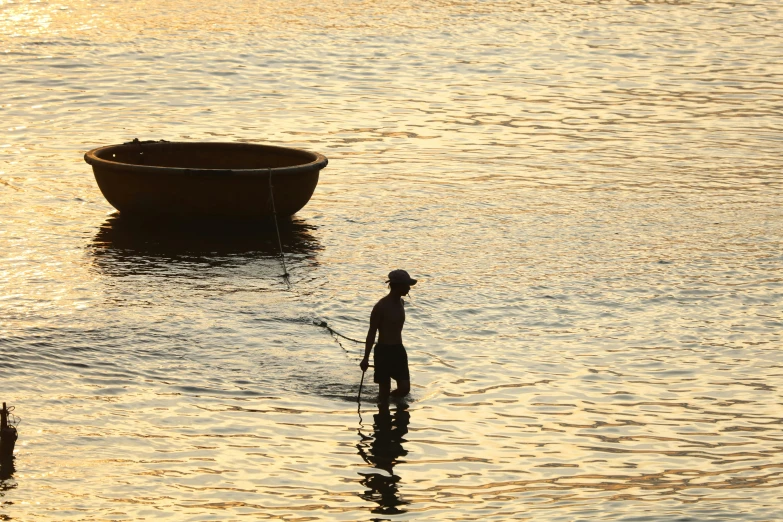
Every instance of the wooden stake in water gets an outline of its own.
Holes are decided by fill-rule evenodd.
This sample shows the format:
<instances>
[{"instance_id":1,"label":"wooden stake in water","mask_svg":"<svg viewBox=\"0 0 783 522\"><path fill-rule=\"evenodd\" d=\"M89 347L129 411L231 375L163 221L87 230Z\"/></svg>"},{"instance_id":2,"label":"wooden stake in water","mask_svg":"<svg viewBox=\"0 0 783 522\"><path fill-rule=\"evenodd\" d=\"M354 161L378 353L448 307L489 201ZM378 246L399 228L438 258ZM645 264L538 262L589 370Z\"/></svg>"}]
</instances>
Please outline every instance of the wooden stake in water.
<instances>
[{"instance_id":1,"label":"wooden stake in water","mask_svg":"<svg viewBox=\"0 0 783 522\"><path fill-rule=\"evenodd\" d=\"M0 458L4 459L9 458L13 455L14 447L18 436L16 428L13 426L9 426L8 419L10 411L7 407L5 401L2 404L2 410L0 410Z\"/></svg>"}]
</instances>

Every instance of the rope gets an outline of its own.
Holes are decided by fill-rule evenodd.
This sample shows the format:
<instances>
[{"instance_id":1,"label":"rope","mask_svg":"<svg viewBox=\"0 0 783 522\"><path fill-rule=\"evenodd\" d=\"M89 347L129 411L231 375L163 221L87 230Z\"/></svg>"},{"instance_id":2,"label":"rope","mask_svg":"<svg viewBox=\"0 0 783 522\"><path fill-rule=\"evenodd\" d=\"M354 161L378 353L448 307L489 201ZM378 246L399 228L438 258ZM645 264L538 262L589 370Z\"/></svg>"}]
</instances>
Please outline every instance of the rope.
<instances>
[{"instance_id":1,"label":"rope","mask_svg":"<svg viewBox=\"0 0 783 522\"><path fill-rule=\"evenodd\" d=\"M348 337L336 331L332 328L324 321L320 321L314 320L313 324L317 326L322 327L328 330L332 335L340 337L359 344L364 344L365 342Z\"/></svg>"},{"instance_id":2,"label":"rope","mask_svg":"<svg viewBox=\"0 0 783 522\"><path fill-rule=\"evenodd\" d=\"M6 418L8 427L14 429L20 424L22 420L20 417L10 413L15 410L15 406L7 406L5 409L7 416Z\"/></svg>"},{"instance_id":3,"label":"rope","mask_svg":"<svg viewBox=\"0 0 783 522\"><path fill-rule=\"evenodd\" d=\"M313 324L326 329L330 334L334 336L335 340L346 353L349 357L351 354L342 344L339 339L340 337L359 344L364 344L363 342L343 335L333 329L324 321L313 320ZM357 397L357 409L360 419L360 424L362 423L361 412L361 395L366 371L363 370ZM375 366L371 365L369 366L373 367Z\"/></svg>"},{"instance_id":4,"label":"rope","mask_svg":"<svg viewBox=\"0 0 783 522\"><path fill-rule=\"evenodd\" d=\"M283 269L283 277L290 288L289 274L286 266L284 252L282 246L281 237L279 229L274 199L271 166L268 170L270 197L278 241Z\"/></svg>"},{"instance_id":5,"label":"rope","mask_svg":"<svg viewBox=\"0 0 783 522\"><path fill-rule=\"evenodd\" d=\"M268 167L269 186L270 198L280 253L281 262L283 267L283 277L290 289L289 274L285 262L285 258L281 240L274 198L271 167ZM327 329L344 351L350 356L350 353L340 342L338 338L340 337L358 344L365 344L362 341L351 338L339 333L332 328L324 321L313 320L313 324L320 327ZM358 410L361 423L361 414L360 410L361 404L361 395L365 373L363 370L357 398Z\"/></svg>"}]
</instances>

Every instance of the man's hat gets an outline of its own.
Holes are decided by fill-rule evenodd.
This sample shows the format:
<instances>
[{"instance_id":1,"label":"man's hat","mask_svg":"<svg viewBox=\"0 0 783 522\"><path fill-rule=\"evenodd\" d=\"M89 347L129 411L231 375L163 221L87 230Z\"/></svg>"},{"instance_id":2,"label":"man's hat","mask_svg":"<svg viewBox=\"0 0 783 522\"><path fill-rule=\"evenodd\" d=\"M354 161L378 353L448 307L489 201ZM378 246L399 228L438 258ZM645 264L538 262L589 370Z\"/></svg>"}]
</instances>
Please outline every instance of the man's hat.
<instances>
[{"instance_id":1,"label":"man's hat","mask_svg":"<svg viewBox=\"0 0 783 522\"><path fill-rule=\"evenodd\" d=\"M417 280L411 278L407 271L400 269L391 271L388 275L388 282L390 283L405 284L411 286L415 285L417 282Z\"/></svg>"}]
</instances>

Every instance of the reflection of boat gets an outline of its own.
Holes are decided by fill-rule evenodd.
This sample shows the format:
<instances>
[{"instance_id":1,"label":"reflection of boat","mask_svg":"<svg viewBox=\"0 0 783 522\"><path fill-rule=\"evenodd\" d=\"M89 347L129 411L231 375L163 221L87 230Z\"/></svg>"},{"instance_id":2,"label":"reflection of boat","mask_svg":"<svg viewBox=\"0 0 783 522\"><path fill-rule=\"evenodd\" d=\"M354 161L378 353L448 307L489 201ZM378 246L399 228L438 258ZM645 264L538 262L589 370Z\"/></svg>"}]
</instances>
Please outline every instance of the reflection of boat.
<instances>
[{"instance_id":1,"label":"reflection of boat","mask_svg":"<svg viewBox=\"0 0 783 522\"><path fill-rule=\"evenodd\" d=\"M319 172L329 161L320 154L297 149L246 143L215 143L145 142L135 141L93 149L85 154L85 161L92 165L95 177L100 189L110 204L124 214L175 216L181 218L193 217L247 219L271 216L273 209L270 187L274 197L274 209L279 216L290 216L302 208L310 199L318 182Z\"/></svg>"},{"instance_id":2,"label":"reflection of boat","mask_svg":"<svg viewBox=\"0 0 783 522\"><path fill-rule=\"evenodd\" d=\"M149 270L168 270L186 263L206 264L213 267L223 265L240 265L255 259L274 259L280 257L280 246L274 224L268 221L252 222L228 222L182 221L135 219L115 214L102 225L92 242L90 249L95 263L103 272L117 274L135 271L145 267ZM316 252L322 248L313 233L314 227L298 219L281 219L279 223L280 241L287 257L294 256L311 264Z\"/></svg>"}]
</instances>

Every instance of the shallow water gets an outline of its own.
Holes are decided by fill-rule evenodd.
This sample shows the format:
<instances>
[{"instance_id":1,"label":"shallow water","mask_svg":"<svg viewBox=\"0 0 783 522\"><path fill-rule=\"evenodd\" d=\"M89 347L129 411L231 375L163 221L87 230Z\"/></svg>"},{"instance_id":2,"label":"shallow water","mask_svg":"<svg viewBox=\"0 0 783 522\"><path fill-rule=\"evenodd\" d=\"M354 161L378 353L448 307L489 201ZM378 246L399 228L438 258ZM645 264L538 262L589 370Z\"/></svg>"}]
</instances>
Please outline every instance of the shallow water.
<instances>
[{"instance_id":1,"label":"shallow water","mask_svg":"<svg viewBox=\"0 0 783 522\"><path fill-rule=\"evenodd\" d=\"M780 2L656 2L231 2L12 2L0 0L0 390L22 420L13 470L4 465L0 479L0 518L16 520L245 520L773 520L783 504L783 421L781 161L783 82ZM263 142L308 148L330 158L312 201L281 231L290 286L284 279L274 230L149 227L122 220L102 197L82 156L86 149L135 139ZM409 300L405 334L415 385L410 400L379 416L369 375L357 410L361 346L313 324L322 320L347 337L363 339L370 308L384 293L384 274L401 266L420 279Z\"/></svg>"}]
</instances>

